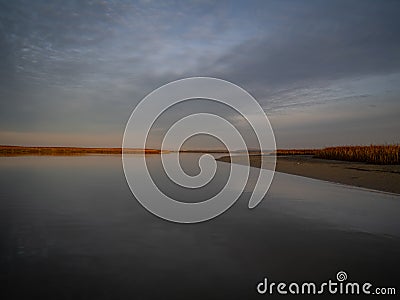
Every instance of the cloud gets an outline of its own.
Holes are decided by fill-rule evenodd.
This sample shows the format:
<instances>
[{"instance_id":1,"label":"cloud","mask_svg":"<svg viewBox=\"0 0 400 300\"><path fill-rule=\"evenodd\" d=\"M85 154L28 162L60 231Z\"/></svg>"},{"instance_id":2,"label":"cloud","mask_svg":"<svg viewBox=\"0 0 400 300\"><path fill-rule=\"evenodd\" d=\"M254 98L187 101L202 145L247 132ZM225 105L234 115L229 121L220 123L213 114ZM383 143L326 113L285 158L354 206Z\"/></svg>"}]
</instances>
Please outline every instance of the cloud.
<instances>
[{"instance_id":1,"label":"cloud","mask_svg":"<svg viewBox=\"0 0 400 300\"><path fill-rule=\"evenodd\" d=\"M3 130L11 132L48 132L97 134L101 132L120 134L134 105L155 88L174 80L190 76L213 76L231 81L243 87L259 100L264 108L271 114L290 114L291 109L305 109L321 103L336 102L346 99L349 103L361 97L373 97L381 104L387 102L386 93L399 95L400 53L400 21L398 17L400 6L399 1L322 1L318 2L300 1L255 1L234 3L221 1L141 1L137 2L115 1L0 1L0 125Z\"/></svg>"},{"instance_id":2,"label":"cloud","mask_svg":"<svg viewBox=\"0 0 400 300\"><path fill-rule=\"evenodd\" d=\"M400 40L398 36L400 29L400 21L396 16L400 9L400 2L387 2L383 5L379 5L375 2L345 2L335 1L334 5L326 2L320 2L302 6L298 3L294 7L303 6L307 8L291 14L270 32L267 23L264 36L246 40L241 44L219 59L218 63L223 71L233 79L251 86L262 84L267 87L285 86L298 82L306 82L349 77L391 73L400 71Z\"/></svg>"}]
</instances>

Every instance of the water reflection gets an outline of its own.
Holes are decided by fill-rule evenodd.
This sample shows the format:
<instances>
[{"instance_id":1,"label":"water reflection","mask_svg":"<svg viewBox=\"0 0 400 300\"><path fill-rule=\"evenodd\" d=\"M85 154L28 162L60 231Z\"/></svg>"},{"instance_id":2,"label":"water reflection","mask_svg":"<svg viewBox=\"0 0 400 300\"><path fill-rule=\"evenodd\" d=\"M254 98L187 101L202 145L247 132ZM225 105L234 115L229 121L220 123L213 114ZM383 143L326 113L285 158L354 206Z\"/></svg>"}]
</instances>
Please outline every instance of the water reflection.
<instances>
[{"instance_id":1,"label":"water reflection","mask_svg":"<svg viewBox=\"0 0 400 300\"><path fill-rule=\"evenodd\" d=\"M367 281L383 286L397 286L399 281L400 253L399 223L400 197L382 193L377 193L295 176L277 173L268 195L256 209L248 210L247 203L251 187L247 191L230 210L213 220L199 224L187 225L171 223L160 219L147 212L133 197L125 181L120 156L89 156L85 157L12 157L0 158L1 178L0 203L0 279L4 283L2 293L7 295L6 299L29 298L143 299L156 298L260 298L255 289L256 284L265 276L276 281L307 280L323 281L334 277L338 270L345 270L352 280ZM218 174L214 186L200 195L193 196L197 199L216 192L229 165L218 162ZM187 169L195 173L197 168L193 154L185 154L183 159ZM175 190L165 181L165 190L189 198L188 191Z\"/></svg>"}]
</instances>

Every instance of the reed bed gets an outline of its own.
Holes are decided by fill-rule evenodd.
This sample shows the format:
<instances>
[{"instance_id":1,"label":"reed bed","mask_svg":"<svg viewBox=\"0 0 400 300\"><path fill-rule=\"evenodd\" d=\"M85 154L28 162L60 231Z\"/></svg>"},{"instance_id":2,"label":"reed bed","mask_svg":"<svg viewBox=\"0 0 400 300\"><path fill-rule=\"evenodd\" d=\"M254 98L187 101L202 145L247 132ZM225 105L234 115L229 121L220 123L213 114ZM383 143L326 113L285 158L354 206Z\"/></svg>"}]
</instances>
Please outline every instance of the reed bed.
<instances>
[{"instance_id":1,"label":"reed bed","mask_svg":"<svg viewBox=\"0 0 400 300\"><path fill-rule=\"evenodd\" d=\"M393 144L391 145L380 145L358 146L345 146L329 147L321 149L277 149L275 153L278 156L289 155L312 155L317 158L326 159L369 163L376 164L388 164L386 165L400 164L400 144Z\"/></svg>"},{"instance_id":2,"label":"reed bed","mask_svg":"<svg viewBox=\"0 0 400 300\"><path fill-rule=\"evenodd\" d=\"M386 165L400 164L400 144L396 144L392 145L381 145L359 146L348 146L330 147L318 150L314 156L318 158L348 161L361 162L365 162L375 164L388 164Z\"/></svg>"}]
</instances>

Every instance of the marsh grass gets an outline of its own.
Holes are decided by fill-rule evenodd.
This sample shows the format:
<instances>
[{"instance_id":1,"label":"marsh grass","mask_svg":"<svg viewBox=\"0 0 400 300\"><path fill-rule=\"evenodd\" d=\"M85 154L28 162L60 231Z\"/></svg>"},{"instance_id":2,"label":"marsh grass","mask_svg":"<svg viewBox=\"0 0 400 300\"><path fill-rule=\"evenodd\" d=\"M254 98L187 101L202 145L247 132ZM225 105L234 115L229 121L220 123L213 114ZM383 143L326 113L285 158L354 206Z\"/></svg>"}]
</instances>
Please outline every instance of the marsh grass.
<instances>
[{"instance_id":1,"label":"marsh grass","mask_svg":"<svg viewBox=\"0 0 400 300\"><path fill-rule=\"evenodd\" d=\"M394 144L392 145L380 145L358 146L345 146L329 147L321 149L279 149L274 153L278 156L289 155L312 155L317 158L326 159L359 162L363 162L375 164L385 164L389 165L400 164L400 144Z\"/></svg>"},{"instance_id":2,"label":"marsh grass","mask_svg":"<svg viewBox=\"0 0 400 300\"><path fill-rule=\"evenodd\" d=\"M365 162L375 164L388 164L386 165L400 164L400 144L395 145L380 145L358 146L348 146L330 147L319 150L313 155L318 158L348 161L361 162Z\"/></svg>"},{"instance_id":3,"label":"marsh grass","mask_svg":"<svg viewBox=\"0 0 400 300\"><path fill-rule=\"evenodd\" d=\"M68 155L77 155L104 154L122 154L122 148L95 148L73 147L36 147L14 146L0 146L0 155L3 156L30 155ZM154 149L124 149L124 153L127 154L133 153L158 154L162 151Z\"/></svg>"}]
</instances>

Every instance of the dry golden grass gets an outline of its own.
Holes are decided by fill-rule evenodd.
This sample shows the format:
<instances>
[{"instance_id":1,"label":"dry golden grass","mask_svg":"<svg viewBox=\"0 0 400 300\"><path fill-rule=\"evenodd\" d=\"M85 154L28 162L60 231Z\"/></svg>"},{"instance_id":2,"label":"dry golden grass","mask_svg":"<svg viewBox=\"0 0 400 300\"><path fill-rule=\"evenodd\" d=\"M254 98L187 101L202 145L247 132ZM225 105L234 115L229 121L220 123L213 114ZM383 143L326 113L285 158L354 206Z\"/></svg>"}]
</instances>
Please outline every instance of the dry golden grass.
<instances>
[{"instance_id":1,"label":"dry golden grass","mask_svg":"<svg viewBox=\"0 0 400 300\"><path fill-rule=\"evenodd\" d=\"M277 156L288 155L312 155L317 158L368 163L393 165L400 164L400 144L395 144L391 145L381 145L359 146L346 146L330 147L322 149L279 149L275 152ZM75 155L98 154L122 154L122 148L91 148L69 147L35 147L13 146L0 146L0 156L27 155ZM158 154L162 151L155 149L125 149L123 153L135 153Z\"/></svg>"},{"instance_id":2,"label":"dry golden grass","mask_svg":"<svg viewBox=\"0 0 400 300\"><path fill-rule=\"evenodd\" d=\"M76 155L99 154L122 154L122 148L95 148L73 147L36 147L14 146L0 146L0 155L4 156L23 155ZM124 153L128 154L131 153L158 154L162 151L154 149L124 149Z\"/></svg>"},{"instance_id":3,"label":"dry golden grass","mask_svg":"<svg viewBox=\"0 0 400 300\"><path fill-rule=\"evenodd\" d=\"M336 160L359 162L363 162L375 164L400 164L400 145L393 144L395 145L381 145L359 146L345 146L329 147L322 149L279 149L275 152L277 156L288 155L313 155L317 158Z\"/></svg>"},{"instance_id":4,"label":"dry golden grass","mask_svg":"<svg viewBox=\"0 0 400 300\"><path fill-rule=\"evenodd\" d=\"M400 164L400 145L371 145L369 146L348 146L330 147L319 150L316 152L315 157L319 158L349 161L360 162L364 162L376 164Z\"/></svg>"}]
</instances>

